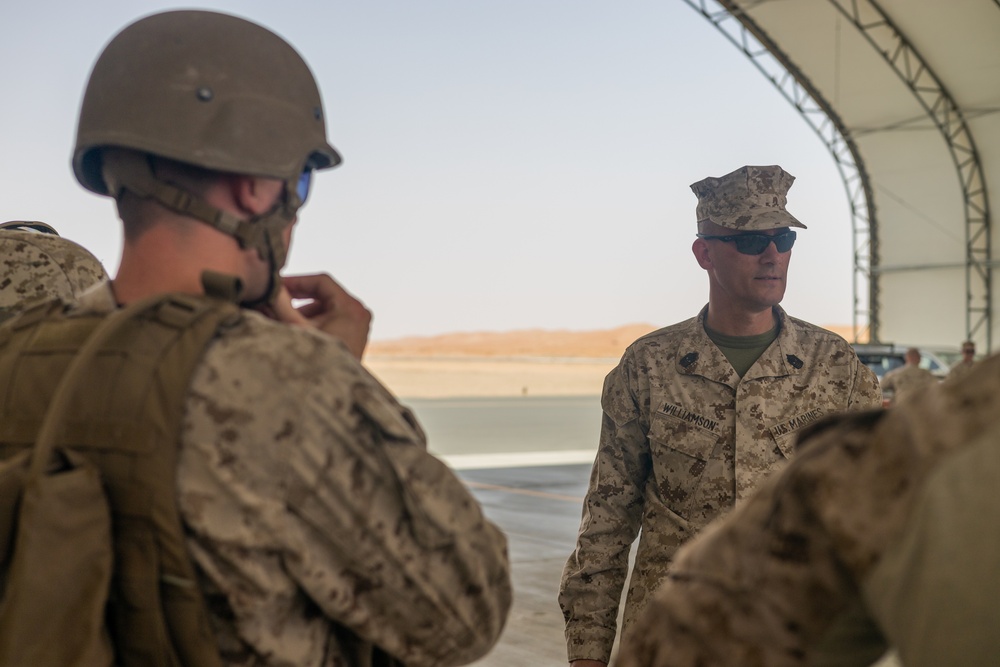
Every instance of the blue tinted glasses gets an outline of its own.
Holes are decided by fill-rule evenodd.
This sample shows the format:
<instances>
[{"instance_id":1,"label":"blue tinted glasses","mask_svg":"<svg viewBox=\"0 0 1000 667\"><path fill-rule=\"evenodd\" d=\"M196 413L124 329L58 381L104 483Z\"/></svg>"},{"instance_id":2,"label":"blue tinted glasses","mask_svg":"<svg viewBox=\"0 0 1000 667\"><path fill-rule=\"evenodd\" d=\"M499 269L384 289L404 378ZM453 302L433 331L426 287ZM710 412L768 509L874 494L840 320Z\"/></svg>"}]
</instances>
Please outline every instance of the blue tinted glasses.
<instances>
[{"instance_id":1,"label":"blue tinted glasses","mask_svg":"<svg viewBox=\"0 0 1000 667\"><path fill-rule=\"evenodd\" d=\"M737 251L742 254L751 255L760 255L766 250L769 244L773 242L778 252L783 254L791 250L796 238L796 232L789 230L776 235L771 235L760 233L749 233L733 235L715 235L697 234L697 237L707 240L717 240L734 243Z\"/></svg>"},{"instance_id":2,"label":"blue tinted glasses","mask_svg":"<svg viewBox=\"0 0 1000 667\"><path fill-rule=\"evenodd\" d=\"M299 200L303 205L306 201L311 187L312 173L313 173L311 168L306 168L299 177L296 188L297 193Z\"/></svg>"}]
</instances>

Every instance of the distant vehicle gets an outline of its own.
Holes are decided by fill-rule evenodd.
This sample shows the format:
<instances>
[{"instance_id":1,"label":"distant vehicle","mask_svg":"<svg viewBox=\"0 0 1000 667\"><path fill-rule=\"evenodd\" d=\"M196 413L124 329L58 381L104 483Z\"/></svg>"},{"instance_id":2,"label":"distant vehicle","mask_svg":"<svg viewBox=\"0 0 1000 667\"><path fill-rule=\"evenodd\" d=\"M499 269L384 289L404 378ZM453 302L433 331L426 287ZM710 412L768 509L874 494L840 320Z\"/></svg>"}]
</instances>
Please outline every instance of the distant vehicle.
<instances>
[{"instance_id":1,"label":"distant vehicle","mask_svg":"<svg viewBox=\"0 0 1000 667\"><path fill-rule=\"evenodd\" d=\"M927 349L945 363L950 368L963 359L960 347L934 347L921 349ZM975 360L981 359L982 355L976 354Z\"/></svg>"},{"instance_id":2,"label":"distant vehicle","mask_svg":"<svg viewBox=\"0 0 1000 667\"><path fill-rule=\"evenodd\" d=\"M905 352L910 346L895 344L873 344L851 343L855 350L860 360L874 371L880 382L886 373L905 364ZM951 365L948 360L951 356L951 350L944 348L918 348L921 353L921 360L919 366L942 379L946 377Z\"/></svg>"}]
</instances>

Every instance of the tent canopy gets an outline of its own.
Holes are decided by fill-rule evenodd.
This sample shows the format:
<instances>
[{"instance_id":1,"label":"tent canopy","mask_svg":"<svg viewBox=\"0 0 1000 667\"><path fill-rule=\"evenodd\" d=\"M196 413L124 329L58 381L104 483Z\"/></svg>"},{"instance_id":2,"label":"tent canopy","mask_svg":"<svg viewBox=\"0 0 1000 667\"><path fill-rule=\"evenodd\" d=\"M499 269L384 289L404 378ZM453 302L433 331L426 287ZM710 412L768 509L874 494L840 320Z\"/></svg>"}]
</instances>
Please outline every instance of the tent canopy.
<instances>
[{"instance_id":1,"label":"tent canopy","mask_svg":"<svg viewBox=\"0 0 1000 667\"><path fill-rule=\"evenodd\" d=\"M839 166L851 199L855 248L856 335L863 336L867 327L873 339L919 345L956 345L968 337L985 351L993 347L1000 333L991 325L998 291L992 272L994 239L992 207L1000 196L1000 0L688 0L751 58L824 138Z\"/></svg>"}]
</instances>

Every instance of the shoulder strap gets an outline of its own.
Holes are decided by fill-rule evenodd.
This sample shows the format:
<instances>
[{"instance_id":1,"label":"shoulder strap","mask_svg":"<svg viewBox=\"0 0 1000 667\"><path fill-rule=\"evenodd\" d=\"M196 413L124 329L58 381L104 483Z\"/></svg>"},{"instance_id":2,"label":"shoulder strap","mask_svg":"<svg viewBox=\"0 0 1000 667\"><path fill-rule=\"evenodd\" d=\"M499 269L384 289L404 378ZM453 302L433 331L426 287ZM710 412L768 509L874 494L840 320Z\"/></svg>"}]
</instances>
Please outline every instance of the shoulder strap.
<instances>
[{"instance_id":1,"label":"shoulder strap","mask_svg":"<svg viewBox=\"0 0 1000 667\"><path fill-rule=\"evenodd\" d=\"M71 361L60 381L50 402L35 440L28 477L29 481L40 477L44 468L50 464L56 443L56 435L62 427L67 413L68 402L79 389L85 373L99 349L133 319L140 317L163 302L163 297L158 295L115 311L106 317L90 335Z\"/></svg>"},{"instance_id":2,"label":"shoulder strap","mask_svg":"<svg viewBox=\"0 0 1000 667\"><path fill-rule=\"evenodd\" d=\"M241 311L234 304L207 297L174 294L151 297L105 316L43 316L35 322L14 321L14 348L0 358L0 370L11 373L0 425L0 441L11 446L35 446L29 474L39 475L58 449L81 452L100 469L112 509L115 553L115 569L109 610L109 624L119 666L220 665L203 600L187 552L176 500L177 447L188 385L203 352L221 325L238 322ZM35 382L47 369L61 380L54 391L43 380ZM40 416L38 404L49 406ZM12 401L24 409L11 410Z\"/></svg>"}]
</instances>

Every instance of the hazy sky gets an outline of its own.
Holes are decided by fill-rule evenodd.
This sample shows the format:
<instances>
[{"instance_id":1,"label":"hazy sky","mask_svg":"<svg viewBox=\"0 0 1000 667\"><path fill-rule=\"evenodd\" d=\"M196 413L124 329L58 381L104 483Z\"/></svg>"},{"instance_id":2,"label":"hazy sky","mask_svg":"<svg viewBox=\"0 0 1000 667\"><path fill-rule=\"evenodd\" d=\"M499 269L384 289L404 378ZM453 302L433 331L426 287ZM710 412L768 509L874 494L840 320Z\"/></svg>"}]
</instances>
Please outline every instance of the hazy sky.
<instances>
[{"instance_id":1,"label":"hazy sky","mask_svg":"<svg viewBox=\"0 0 1000 667\"><path fill-rule=\"evenodd\" d=\"M852 310L850 219L846 195L832 159L817 136L753 65L698 13L679 0L291 0L281 3L244 0L199 5L247 17L279 33L297 48L316 74L329 118L329 138L346 159L340 168L320 173L297 227L288 273L328 271L374 310L374 339L457 331L608 328L636 321L664 325L693 315L707 300L707 278L691 256L696 199L688 185L707 176L719 176L746 164L779 164L798 178L789 195L789 210L810 227L798 234L784 307L792 314L819 324L849 324ZM91 249L114 273L120 248L120 230L111 201L86 192L75 182L69 165L79 103L91 65L112 35L141 15L186 6L148 0L35 1L4 3L0 11L0 176L3 219L42 219Z\"/></svg>"}]
</instances>

